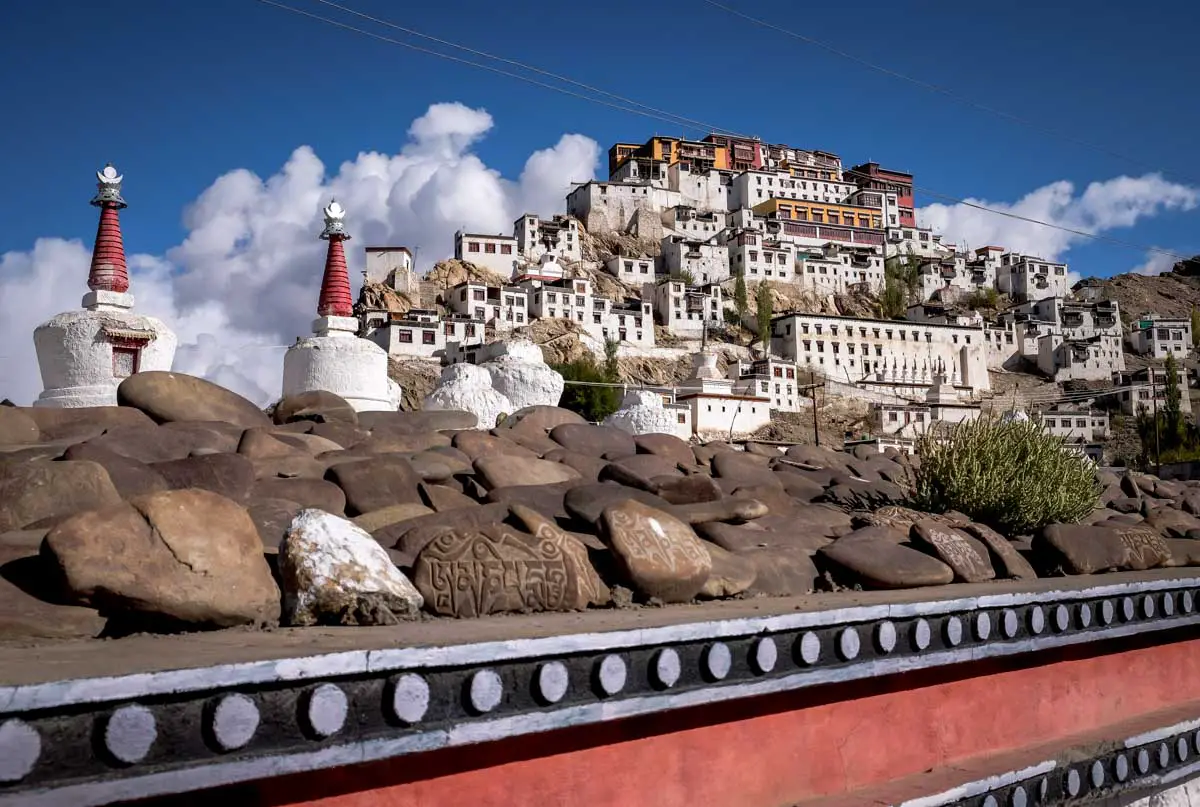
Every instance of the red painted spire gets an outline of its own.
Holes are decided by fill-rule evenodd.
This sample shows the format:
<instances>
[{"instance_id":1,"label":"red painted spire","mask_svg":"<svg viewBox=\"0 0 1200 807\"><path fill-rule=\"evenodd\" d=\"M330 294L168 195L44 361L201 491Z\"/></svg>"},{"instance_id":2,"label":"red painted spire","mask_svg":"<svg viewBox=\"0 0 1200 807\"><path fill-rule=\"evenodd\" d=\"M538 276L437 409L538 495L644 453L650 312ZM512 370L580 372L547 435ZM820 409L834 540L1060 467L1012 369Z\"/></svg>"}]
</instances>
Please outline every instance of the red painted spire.
<instances>
[{"instance_id":1,"label":"red painted spire","mask_svg":"<svg viewBox=\"0 0 1200 807\"><path fill-rule=\"evenodd\" d=\"M345 212L335 200L324 211L326 227L320 237L329 241L325 266L317 311L319 317L353 317L353 302L349 277L343 244L350 237L344 232L343 219Z\"/></svg>"},{"instance_id":2,"label":"red painted spire","mask_svg":"<svg viewBox=\"0 0 1200 807\"><path fill-rule=\"evenodd\" d=\"M94 291L128 292L129 279L118 211L127 206L120 193L122 178L112 166L108 165L98 173L98 193L90 203L101 208L101 214L93 251L88 282L89 288Z\"/></svg>"}]
</instances>

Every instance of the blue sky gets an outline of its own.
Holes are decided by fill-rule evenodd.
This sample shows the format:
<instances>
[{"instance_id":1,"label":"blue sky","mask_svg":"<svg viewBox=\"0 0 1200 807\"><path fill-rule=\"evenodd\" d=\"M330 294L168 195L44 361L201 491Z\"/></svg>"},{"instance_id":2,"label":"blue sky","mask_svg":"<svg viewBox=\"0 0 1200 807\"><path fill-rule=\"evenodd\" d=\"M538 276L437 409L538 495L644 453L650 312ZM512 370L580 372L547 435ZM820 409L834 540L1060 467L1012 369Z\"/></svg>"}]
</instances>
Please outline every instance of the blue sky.
<instances>
[{"instance_id":1,"label":"blue sky","mask_svg":"<svg viewBox=\"0 0 1200 807\"><path fill-rule=\"evenodd\" d=\"M125 174L137 228L127 233L131 249L157 253L182 240L181 210L221 173L240 166L270 176L299 144L309 144L331 169L363 150L397 151L411 122L434 101L456 101L491 112L496 126L475 150L487 165L513 176L531 151L550 144L565 131L584 133L606 147L615 140L680 133L675 127L578 100L335 29L249 0L83 2L46 1L5 7L0 92L10 116L0 131L0 145L9 159L0 250L28 249L37 236L92 237L95 217L87 205L94 168L111 159ZM418 4L353 0L353 7L426 32L551 69L662 108L783 143L836 151L849 162L870 159L915 172L918 184L951 195L1007 202L1055 180L1085 183L1147 170L970 109L737 18L697 0L656 13L634 0L575 4L449 0ZM1200 70L1190 50L1200 13L1196 3L1099 4L1077 0L1054 4L868 3L804 4L805 12L781 14L776 23L834 42L853 53L1130 155L1177 181L1200 180L1194 161L1200 106L1194 102ZM1186 252L1200 252L1199 211L1164 213L1112 236ZM1069 259L1083 274L1109 274L1141 263L1141 254L1104 245L1072 248ZM728 0L756 16L787 8ZM319 14L337 14L308 0L290 0Z\"/></svg>"}]
</instances>

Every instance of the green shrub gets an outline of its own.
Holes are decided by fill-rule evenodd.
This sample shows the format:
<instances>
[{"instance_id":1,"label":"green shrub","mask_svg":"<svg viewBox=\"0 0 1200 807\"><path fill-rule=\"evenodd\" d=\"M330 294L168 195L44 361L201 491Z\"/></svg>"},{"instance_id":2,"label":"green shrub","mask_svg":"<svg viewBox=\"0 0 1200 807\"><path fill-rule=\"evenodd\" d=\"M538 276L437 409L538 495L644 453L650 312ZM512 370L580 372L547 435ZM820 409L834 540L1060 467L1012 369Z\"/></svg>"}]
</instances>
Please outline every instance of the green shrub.
<instances>
[{"instance_id":1,"label":"green shrub","mask_svg":"<svg viewBox=\"0 0 1200 807\"><path fill-rule=\"evenodd\" d=\"M1039 423L1029 421L1004 422L994 417L982 417L918 439L917 449L921 461L913 476L913 506L933 513L957 510L1010 536L1021 535L1053 522L1074 522L1091 512L1097 504L1100 491L1093 467L1088 459L1067 452L1063 439L1047 434Z\"/></svg>"}]
</instances>

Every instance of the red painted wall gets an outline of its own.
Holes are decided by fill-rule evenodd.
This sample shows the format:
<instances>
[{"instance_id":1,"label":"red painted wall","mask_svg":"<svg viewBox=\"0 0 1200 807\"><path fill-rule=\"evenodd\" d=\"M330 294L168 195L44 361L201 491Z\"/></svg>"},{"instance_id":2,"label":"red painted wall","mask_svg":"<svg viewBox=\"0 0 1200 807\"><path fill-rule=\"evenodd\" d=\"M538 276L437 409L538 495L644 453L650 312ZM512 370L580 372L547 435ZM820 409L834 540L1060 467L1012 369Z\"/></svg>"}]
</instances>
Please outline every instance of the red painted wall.
<instances>
[{"instance_id":1,"label":"red painted wall","mask_svg":"<svg viewBox=\"0 0 1200 807\"><path fill-rule=\"evenodd\" d=\"M1194 673L1200 640L1193 639L1155 646L1110 646L1108 655L1089 655L1087 649L1055 651L1033 660L999 660L711 706L330 771L271 780L238 788L238 803L324 807L422 807L458 805L493 807L573 805L637 807L781 807L805 799L886 782L973 757L1039 745L1200 698L1200 676Z\"/></svg>"}]
</instances>

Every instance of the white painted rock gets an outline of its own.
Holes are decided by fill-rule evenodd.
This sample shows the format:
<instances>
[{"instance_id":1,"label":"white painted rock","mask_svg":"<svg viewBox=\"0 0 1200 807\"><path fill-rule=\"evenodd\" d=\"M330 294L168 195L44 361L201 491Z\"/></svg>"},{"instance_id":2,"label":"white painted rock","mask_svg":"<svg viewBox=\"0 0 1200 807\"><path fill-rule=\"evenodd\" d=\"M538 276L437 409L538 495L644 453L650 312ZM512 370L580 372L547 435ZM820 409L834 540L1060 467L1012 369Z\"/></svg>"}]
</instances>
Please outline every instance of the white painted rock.
<instances>
[{"instance_id":1,"label":"white painted rock","mask_svg":"<svg viewBox=\"0 0 1200 807\"><path fill-rule=\"evenodd\" d=\"M515 339L503 343L503 353L495 359L482 365L490 374L492 387L507 398L516 409L537 405L558 406L564 387L564 379L546 364L540 348L528 339Z\"/></svg>"},{"instance_id":2,"label":"white painted rock","mask_svg":"<svg viewBox=\"0 0 1200 807\"><path fill-rule=\"evenodd\" d=\"M317 509L305 509L296 516L279 548L279 568L283 591L283 621L292 626L317 624L378 625L396 624L401 618L416 616L424 602L421 594L395 565L384 548L365 531L348 520Z\"/></svg>"},{"instance_id":3,"label":"white painted rock","mask_svg":"<svg viewBox=\"0 0 1200 807\"><path fill-rule=\"evenodd\" d=\"M633 435L649 434L654 433L675 434L678 428L676 413L663 407L661 394L647 390L628 390L625 395L620 408L605 419L604 424L621 430Z\"/></svg>"},{"instance_id":4,"label":"white painted rock","mask_svg":"<svg viewBox=\"0 0 1200 807\"><path fill-rule=\"evenodd\" d=\"M448 410L472 412L478 419L478 428L485 430L494 428L500 415L510 414L518 409L507 397L493 388L491 376L483 367L467 364L455 364L444 369L438 386L425 398L423 408L427 410Z\"/></svg>"}]
</instances>

